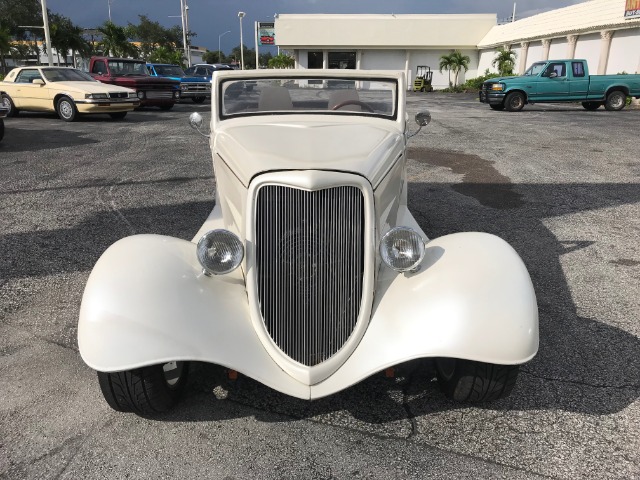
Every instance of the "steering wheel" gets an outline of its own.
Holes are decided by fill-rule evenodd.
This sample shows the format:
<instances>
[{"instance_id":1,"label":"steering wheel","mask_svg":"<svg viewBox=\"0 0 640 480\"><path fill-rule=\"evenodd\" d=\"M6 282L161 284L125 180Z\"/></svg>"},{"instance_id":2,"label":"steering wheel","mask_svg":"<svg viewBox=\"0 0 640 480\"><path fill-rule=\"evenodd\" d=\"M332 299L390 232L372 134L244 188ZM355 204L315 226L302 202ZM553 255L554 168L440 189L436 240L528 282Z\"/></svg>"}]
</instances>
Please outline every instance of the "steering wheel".
<instances>
[{"instance_id":1,"label":"steering wheel","mask_svg":"<svg viewBox=\"0 0 640 480\"><path fill-rule=\"evenodd\" d=\"M370 113L374 113L374 111L367 103L357 100L346 100L336 105L331 109L333 110L337 110L343 107L350 105L355 105L359 106L363 108L368 112Z\"/></svg>"}]
</instances>

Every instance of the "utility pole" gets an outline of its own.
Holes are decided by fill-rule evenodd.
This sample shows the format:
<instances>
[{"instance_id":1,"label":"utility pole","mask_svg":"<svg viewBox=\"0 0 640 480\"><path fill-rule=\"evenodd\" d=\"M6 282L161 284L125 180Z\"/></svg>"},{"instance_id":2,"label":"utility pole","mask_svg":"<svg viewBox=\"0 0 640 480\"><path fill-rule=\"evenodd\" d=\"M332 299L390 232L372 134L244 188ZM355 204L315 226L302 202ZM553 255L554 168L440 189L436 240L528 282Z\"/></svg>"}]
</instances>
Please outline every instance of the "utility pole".
<instances>
[{"instance_id":1,"label":"utility pole","mask_svg":"<svg viewBox=\"0 0 640 480\"><path fill-rule=\"evenodd\" d=\"M49 27L47 7L46 4L46 0L41 0L42 8L42 13L44 26L45 40L49 66L53 66L53 58L51 42Z\"/></svg>"},{"instance_id":2,"label":"utility pole","mask_svg":"<svg viewBox=\"0 0 640 480\"><path fill-rule=\"evenodd\" d=\"M241 69L244 70L244 53L242 24L242 20L245 15L245 12L241 11L237 13L239 14L238 15L240 27L240 42L241 64Z\"/></svg>"},{"instance_id":3,"label":"utility pole","mask_svg":"<svg viewBox=\"0 0 640 480\"><path fill-rule=\"evenodd\" d=\"M183 39L184 55L188 62L190 67L190 57L188 49L187 40L187 35L185 19L185 4L186 0L180 0L181 6L181 18L183 35Z\"/></svg>"},{"instance_id":4,"label":"utility pole","mask_svg":"<svg viewBox=\"0 0 640 480\"><path fill-rule=\"evenodd\" d=\"M513 11L511 22L515 22L516 10L516 2L514 2Z\"/></svg>"}]
</instances>

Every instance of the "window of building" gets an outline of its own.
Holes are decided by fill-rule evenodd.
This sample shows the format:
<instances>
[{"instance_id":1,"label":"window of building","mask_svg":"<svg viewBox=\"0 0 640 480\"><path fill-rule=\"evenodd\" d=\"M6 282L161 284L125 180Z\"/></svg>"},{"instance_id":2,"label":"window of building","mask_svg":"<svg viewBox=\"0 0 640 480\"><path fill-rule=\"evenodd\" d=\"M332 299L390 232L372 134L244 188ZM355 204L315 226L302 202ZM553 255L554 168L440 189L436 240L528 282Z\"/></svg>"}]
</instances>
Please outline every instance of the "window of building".
<instances>
[{"instance_id":1,"label":"window of building","mask_svg":"<svg viewBox=\"0 0 640 480\"><path fill-rule=\"evenodd\" d=\"M329 52L328 57L328 69L356 69L356 54L355 50L350 52Z\"/></svg>"},{"instance_id":2,"label":"window of building","mask_svg":"<svg viewBox=\"0 0 640 480\"><path fill-rule=\"evenodd\" d=\"M323 51L309 51L308 54L308 69L323 69Z\"/></svg>"}]
</instances>

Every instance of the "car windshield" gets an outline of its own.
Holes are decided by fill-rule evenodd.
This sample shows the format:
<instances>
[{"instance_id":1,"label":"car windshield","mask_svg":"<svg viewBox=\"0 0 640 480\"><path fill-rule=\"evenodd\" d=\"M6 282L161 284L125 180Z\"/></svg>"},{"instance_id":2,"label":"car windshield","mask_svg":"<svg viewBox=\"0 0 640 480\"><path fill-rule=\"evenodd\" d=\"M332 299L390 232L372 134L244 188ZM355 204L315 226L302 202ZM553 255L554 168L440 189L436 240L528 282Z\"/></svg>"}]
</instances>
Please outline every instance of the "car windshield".
<instances>
[{"instance_id":1,"label":"car windshield","mask_svg":"<svg viewBox=\"0 0 640 480\"><path fill-rule=\"evenodd\" d=\"M141 62L130 61L122 60L109 60L108 63L110 71L112 75L143 75L147 76L148 74L145 63Z\"/></svg>"},{"instance_id":2,"label":"car windshield","mask_svg":"<svg viewBox=\"0 0 640 480\"><path fill-rule=\"evenodd\" d=\"M184 77L185 73L179 66L175 65L155 65L154 67L157 74L160 75L178 77Z\"/></svg>"},{"instance_id":3,"label":"car windshield","mask_svg":"<svg viewBox=\"0 0 640 480\"><path fill-rule=\"evenodd\" d=\"M537 62L539 63L534 63L530 68L525 71L524 75L527 76L536 76L541 72L543 68L546 64L546 62Z\"/></svg>"},{"instance_id":4,"label":"car windshield","mask_svg":"<svg viewBox=\"0 0 640 480\"><path fill-rule=\"evenodd\" d=\"M55 68L51 69L42 69L42 73L45 79L49 82L76 81L88 81L97 82L91 76L85 73L75 69L69 68Z\"/></svg>"},{"instance_id":5,"label":"car windshield","mask_svg":"<svg viewBox=\"0 0 640 480\"><path fill-rule=\"evenodd\" d=\"M365 78L361 79L333 77L314 78L310 76L293 79L265 78L246 80L223 80L221 84L221 118L227 117L275 113L294 114L325 114L374 116L395 119L397 112L398 85L395 79L379 79Z\"/></svg>"}]
</instances>

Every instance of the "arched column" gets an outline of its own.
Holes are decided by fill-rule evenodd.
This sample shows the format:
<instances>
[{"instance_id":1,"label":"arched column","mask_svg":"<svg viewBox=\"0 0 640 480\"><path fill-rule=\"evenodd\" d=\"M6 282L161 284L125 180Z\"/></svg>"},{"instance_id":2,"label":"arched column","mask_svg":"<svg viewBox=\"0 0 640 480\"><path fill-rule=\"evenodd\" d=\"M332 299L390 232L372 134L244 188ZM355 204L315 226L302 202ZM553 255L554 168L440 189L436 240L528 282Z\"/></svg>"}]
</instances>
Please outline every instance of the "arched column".
<instances>
[{"instance_id":1,"label":"arched column","mask_svg":"<svg viewBox=\"0 0 640 480\"><path fill-rule=\"evenodd\" d=\"M568 45L567 46L567 58L570 59L574 59L575 57L575 53L577 41L579 37L578 35L568 35L567 38Z\"/></svg>"},{"instance_id":2,"label":"arched column","mask_svg":"<svg viewBox=\"0 0 640 480\"><path fill-rule=\"evenodd\" d=\"M608 30L600 32L601 36L601 46L599 62L598 67L598 74L602 75L606 74L610 50L611 40L613 36L613 31Z\"/></svg>"},{"instance_id":3,"label":"arched column","mask_svg":"<svg viewBox=\"0 0 640 480\"><path fill-rule=\"evenodd\" d=\"M543 53L543 60L549 60L549 55L551 43L551 39L542 39Z\"/></svg>"},{"instance_id":4,"label":"arched column","mask_svg":"<svg viewBox=\"0 0 640 480\"><path fill-rule=\"evenodd\" d=\"M525 73L529 46L529 42L521 42L520 64L519 65L519 75L521 75Z\"/></svg>"}]
</instances>

